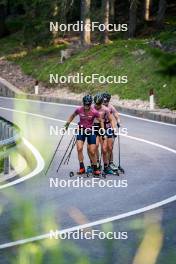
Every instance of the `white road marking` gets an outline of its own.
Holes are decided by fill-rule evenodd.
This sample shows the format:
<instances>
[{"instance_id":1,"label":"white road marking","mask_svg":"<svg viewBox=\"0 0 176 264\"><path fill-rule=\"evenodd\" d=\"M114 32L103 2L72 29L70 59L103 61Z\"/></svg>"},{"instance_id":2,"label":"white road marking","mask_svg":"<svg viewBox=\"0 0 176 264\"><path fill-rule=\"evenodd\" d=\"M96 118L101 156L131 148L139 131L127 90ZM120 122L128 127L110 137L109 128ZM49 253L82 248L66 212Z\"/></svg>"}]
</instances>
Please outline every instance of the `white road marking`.
<instances>
[{"instance_id":1,"label":"white road marking","mask_svg":"<svg viewBox=\"0 0 176 264\"><path fill-rule=\"evenodd\" d=\"M159 121L149 119L145 118L138 117L126 114L120 113L120 115L134 119L136 119L152 123L154 123L167 126L176 127L176 124L167 123Z\"/></svg>"},{"instance_id":2,"label":"white road marking","mask_svg":"<svg viewBox=\"0 0 176 264\"><path fill-rule=\"evenodd\" d=\"M72 232L83 229L96 226L99 225L125 218L139 214L143 213L147 211L152 210L167 204L172 202L176 200L176 195L173 196L168 198L160 202L155 203L151 205L135 210L125 213L111 217L99 220L85 224L81 225L75 226L74 227L61 230L58 233L58 235L61 234ZM25 239L19 240L16 241L3 244L0 245L0 249L2 249L9 248L14 246L21 245L32 242L50 238L50 233L45 233L45 234Z\"/></svg>"},{"instance_id":3,"label":"white road marking","mask_svg":"<svg viewBox=\"0 0 176 264\"><path fill-rule=\"evenodd\" d=\"M65 123L66 121L50 117L45 116L38 114L36 114L28 112L16 110L13 109L0 107L0 109L8 111L22 114L26 114L32 116L41 118L45 119L54 120L52 121L57 121Z\"/></svg>"},{"instance_id":4,"label":"white road marking","mask_svg":"<svg viewBox=\"0 0 176 264\"><path fill-rule=\"evenodd\" d=\"M176 154L176 150L160 144L150 141L140 138L135 137L133 136L125 135L121 134L121 136L129 138L140 142L146 143L152 145L156 147L158 147L171 152L175 154Z\"/></svg>"},{"instance_id":5,"label":"white road marking","mask_svg":"<svg viewBox=\"0 0 176 264\"><path fill-rule=\"evenodd\" d=\"M36 159L37 165L35 169L27 175L11 182L0 186L0 190L1 190L8 187L15 185L31 178L35 176L41 172L44 168L45 164L43 159L37 149L28 141L24 138L23 137L23 141L26 146L30 149Z\"/></svg>"},{"instance_id":6,"label":"white road marking","mask_svg":"<svg viewBox=\"0 0 176 264\"><path fill-rule=\"evenodd\" d=\"M75 226L71 228L60 230L58 234L61 234L71 232L78 230L103 224L121 219L131 216L146 212L147 211L155 209L171 202L176 201L176 195L175 195L156 203L146 206L142 208L125 213L111 217L110 217L92 222L82 225ZM42 235L36 236L29 238L3 244L0 245L0 249L3 249L11 247L28 243L44 239L46 239L50 238L50 233L47 233ZM128 138L142 142L158 147L176 154L176 150L147 140L127 135L122 135ZM2 109L8 111L12 111L20 113L34 116L42 118L54 120L54 121L65 122L64 120L57 119L27 112L9 109L0 107L0 109Z\"/></svg>"},{"instance_id":7,"label":"white road marking","mask_svg":"<svg viewBox=\"0 0 176 264\"><path fill-rule=\"evenodd\" d=\"M59 122L65 123L67 121L60 119L58 119L50 117L32 113L13 109L0 107L0 109L4 110L18 113L28 115L30 115L34 117L38 117L40 118L47 119ZM122 134L120 135L137 141L138 141L152 145L169 151L174 153L175 155L176 151L176 150L160 144L150 141L140 138L134 137L135 136L124 135ZM72 125L76 125L77 124L72 122Z\"/></svg>"},{"instance_id":8,"label":"white road marking","mask_svg":"<svg viewBox=\"0 0 176 264\"><path fill-rule=\"evenodd\" d=\"M47 102L38 100L26 99L15 98L7 97L1 97L0 95L0 99L12 100L27 101L33 102L36 103L46 104L55 105L59 105L67 107L72 107L74 108L78 106L79 105L67 104L61 103ZM174 127L176 127L176 124L166 123L158 121L152 120L145 118L143 118L131 115L120 113L121 116L123 116L134 119L141 120L143 121L157 124L162 125Z\"/></svg>"}]
</instances>

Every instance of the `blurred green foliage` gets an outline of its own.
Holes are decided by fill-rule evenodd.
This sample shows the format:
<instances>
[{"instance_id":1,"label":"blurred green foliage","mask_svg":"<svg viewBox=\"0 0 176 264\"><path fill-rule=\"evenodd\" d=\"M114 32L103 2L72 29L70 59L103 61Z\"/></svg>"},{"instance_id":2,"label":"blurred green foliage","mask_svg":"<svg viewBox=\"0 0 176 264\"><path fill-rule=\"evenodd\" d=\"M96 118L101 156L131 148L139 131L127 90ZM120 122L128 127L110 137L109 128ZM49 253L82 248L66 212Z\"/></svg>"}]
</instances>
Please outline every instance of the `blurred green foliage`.
<instances>
[{"instance_id":1,"label":"blurred green foliage","mask_svg":"<svg viewBox=\"0 0 176 264\"><path fill-rule=\"evenodd\" d=\"M4 161L1 157L0 162L0 173L4 171L3 170Z\"/></svg>"}]
</instances>

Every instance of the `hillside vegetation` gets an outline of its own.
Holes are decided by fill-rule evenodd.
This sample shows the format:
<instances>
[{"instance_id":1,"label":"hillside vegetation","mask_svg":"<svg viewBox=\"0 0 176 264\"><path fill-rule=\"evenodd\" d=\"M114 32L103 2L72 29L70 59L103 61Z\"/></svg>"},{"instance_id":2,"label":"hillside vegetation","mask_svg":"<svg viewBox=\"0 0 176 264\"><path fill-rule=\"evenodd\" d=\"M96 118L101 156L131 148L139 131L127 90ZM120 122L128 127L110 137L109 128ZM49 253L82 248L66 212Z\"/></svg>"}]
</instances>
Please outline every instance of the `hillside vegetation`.
<instances>
[{"instance_id":1,"label":"hillside vegetation","mask_svg":"<svg viewBox=\"0 0 176 264\"><path fill-rule=\"evenodd\" d=\"M148 39L117 40L106 45L101 44L84 51L78 52L62 64L60 64L60 53L61 49L66 49L65 45L48 46L47 48L39 47L28 50L20 43L21 37L19 34L11 35L11 36L0 40L0 44L1 48L0 55L13 62L19 65L24 73L28 74L45 83L50 87L49 80L49 74L68 75L74 75L78 72L85 75L90 75L95 73L106 76L113 75L119 76L128 75L128 83L124 84L101 84L97 83L93 84L68 84L69 89L77 93L84 91L88 91L92 93L107 90L113 94L118 94L123 99L139 99L148 100L149 90L154 89L156 99L158 106L172 109L176 109L176 55L172 47L176 46L176 31L171 29L164 32L157 33ZM159 48L153 45L153 39L159 40L163 47Z\"/></svg>"}]
</instances>

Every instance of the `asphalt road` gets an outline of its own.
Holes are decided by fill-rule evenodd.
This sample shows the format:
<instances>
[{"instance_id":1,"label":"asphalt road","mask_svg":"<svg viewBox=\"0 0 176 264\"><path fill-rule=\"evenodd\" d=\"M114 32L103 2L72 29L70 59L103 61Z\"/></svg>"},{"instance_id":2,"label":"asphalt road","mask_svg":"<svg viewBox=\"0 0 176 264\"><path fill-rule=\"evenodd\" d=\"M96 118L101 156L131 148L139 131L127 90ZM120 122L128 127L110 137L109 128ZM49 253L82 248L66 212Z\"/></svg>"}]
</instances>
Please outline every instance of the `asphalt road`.
<instances>
[{"instance_id":1,"label":"asphalt road","mask_svg":"<svg viewBox=\"0 0 176 264\"><path fill-rule=\"evenodd\" d=\"M76 150L74 149L68 166L62 166L58 174L56 173L57 167L71 136L66 136L47 175L44 174L44 170L33 177L11 187L5 188L1 191L0 196L2 211L0 221L0 245L10 242L12 237L9 225L14 214L20 222L19 225L23 223L23 219L19 220L22 212L18 209L19 205L19 200L32 202L36 210L33 214L33 219L35 219L35 235L38 236L44 233L42 227L46 222L46 218L54 222L59 230L76 226L82 223L81 214L86 219L88 223L109 218L109 222L112 222L110 218L127 213L122 219L114 222L114 228L119 229L124 226L129 229L124 223L128 222L127 216L133 215L132 219L140 217L136 216L138 208L142 213L148 210L150 214L153 205L160 202L157 207L160 205L163 211L164 218L163 226L175 217L173 207L175 210L176 180L175 166L176 162L176 126L142 120L137 118L121 115L122 125L127 128L128 136L121 136L122 167L125 169L125 175L119 177L111 176L105 181L109 179L122 181L126 180L128 187L111 188L107 187L101 188L97 186L93 188L50 188L49 183L49 178L55 178L69 180L69 171L77 171L78 165ZM50 135L51 126L61 128L63 123L74 110L74 106L43 103L34 101L18 100L4 98L0 98L0 115L5 118L17 124L21 129L23 137L29 141L39 152L47 165L56 147L60 136ZM137 247L130 244L133 240L136 230L133 230L133 234L126 244L131 249L131 253L128 258L129 263ZM25 232L22 228L19 233L15 234L15 240L19 240L27 238ZM87 251L91 257L98 254L103 255L100 249L96 251L91 249ZM118 164L118 149L116 141L114 159ZM90 248L85 242L79 246L85 249ZM2 254L5 250L10 252L11 248L0 250ZM88 160L85 152L85 158L88 165ZM161 212L156 209L151 212ZM13 199L15 195L19 199ZM171 200L165 200L173 196Z\"/></svg>"}]
</instances>

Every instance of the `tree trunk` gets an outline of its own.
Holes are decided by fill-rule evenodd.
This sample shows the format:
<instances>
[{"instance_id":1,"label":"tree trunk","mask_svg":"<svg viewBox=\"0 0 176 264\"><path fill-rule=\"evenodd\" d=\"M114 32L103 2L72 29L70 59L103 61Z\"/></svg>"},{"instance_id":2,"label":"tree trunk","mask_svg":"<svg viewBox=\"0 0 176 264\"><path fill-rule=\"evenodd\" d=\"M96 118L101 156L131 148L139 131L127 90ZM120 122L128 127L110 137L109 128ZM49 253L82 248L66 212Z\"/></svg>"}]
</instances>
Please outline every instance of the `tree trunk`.
<instances>
[{"instance_id":1,"label":"tree trunk","mask_svg":"<svg viewBox=\"0 0 176 264\"><path fill-rule=\"evenodd\" d=\"M111 23L114 23L115 19L115 0L111 0L110 3L110 19Z\"/></svg>"},{"instance_id":2,"label":"tree trunk","mask_svg":"<svg viewBox=\"0 0 176 264\"><path fill-rule=\"evenodd\" d=\"M160 0L159 2L159 6L157 18L156 20L157 24L158 27L161 28L164 26L164 21L166 9L167 4L166 0Z\"/></svg>"},{"instance_id":3,"label":"tree trunk","mask_svg":"<svg viewBox=\"0 0 176 264\"><path fill-rule=\"evenodd\" d=\"M104 24L106 28L104 32L103 33L103 43L107 44L108 42L109 44L109 33L107 29L107 25L109 24L109 17L110 5L109 0L102 0L103 16L103 24Z\"/></svg>"},{"instance_id":4,"label":"tree trunk","mask_svg":"<svg viewBox=\"0 0 176 264\"><path fill-rule=\"evenodd\" d=\"M150 19L150 14L151 0L145 0L145 9L144 7L145 11L145 16L144 17L146 21L149 21Z\"/></svg>"},{"instance_id":5,"label":"tree trunk","mask_svg":"<svg viewBox=\"0 0 176 264\"><path fill-rule=\"evenodd\" d=\"M83 46L90 45L91 41L91 37L90 30L85 29L85 27L90 28L89 26L91 21L90 20L90 10L91 0L81 0L81 21L83 21L84 29L85 30L81 31L81 43Z\"/></svg>"},{"instance_id":6,"label":"tree trunk","mask_svg":"<svg viewBox=\"0 0 176 264\"><path fill-rule=\"evenodd\" d=\"M135 0L131 0L130 2L129 17L129 38L133 38L135 36L137 23L137 4Z\"/></svg>"}]
</instances>

